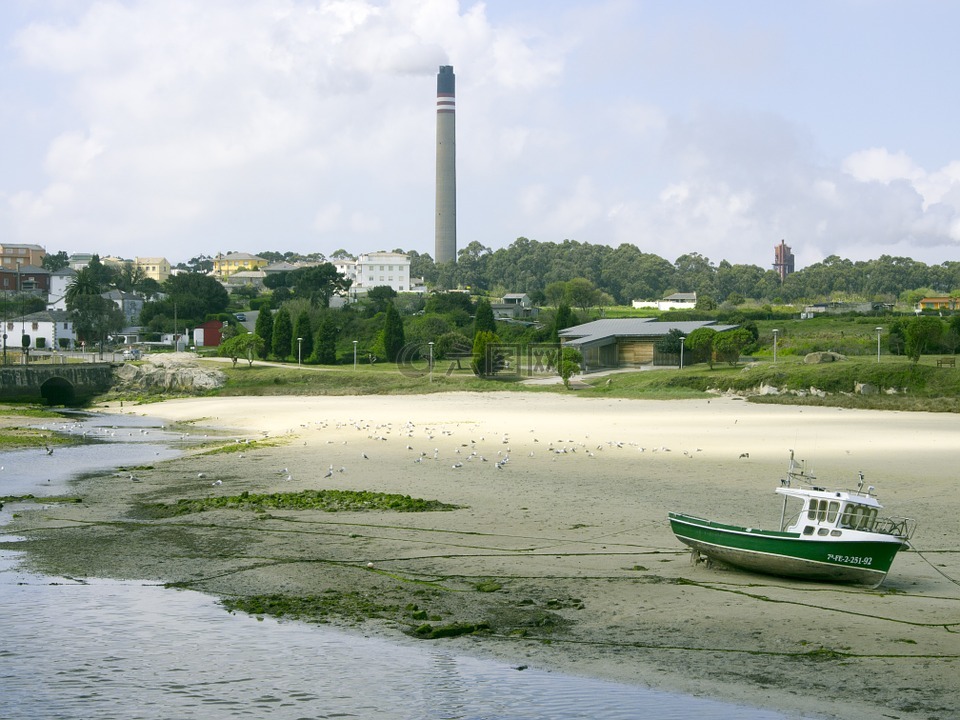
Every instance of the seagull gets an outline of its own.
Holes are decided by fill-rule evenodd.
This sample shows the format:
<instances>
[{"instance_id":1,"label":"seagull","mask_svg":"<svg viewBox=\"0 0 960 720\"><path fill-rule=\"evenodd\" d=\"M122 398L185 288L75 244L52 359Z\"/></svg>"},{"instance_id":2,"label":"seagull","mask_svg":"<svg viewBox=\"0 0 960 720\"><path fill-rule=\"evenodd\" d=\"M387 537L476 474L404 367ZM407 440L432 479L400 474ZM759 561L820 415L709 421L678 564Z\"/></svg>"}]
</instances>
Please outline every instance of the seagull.
<instances>
[{"instance_id":1,"label":"seagull","mask_svg":"<svg viewBox=\"0 0 960 720\"><path fill-rule=\"evenodd\" d=\"M222 485L222 480L219 480L219 479L210 484L212 485L210 486L217 486Z\"/></svg>"},{"instance_id":2,"label":"seagull","mask_svg":"<svg viewBox=\"0 0 960 720\"><path fill-rule=\"evenodd\" d=\"M365 459L369 459L367 454L366 453L362 453L362 458Z\"/></svg>"},{"instance_id":3,"label":"seagull","mask_svg":"<svg viewBox=\"0 0 960 720\"><path fill-rule=\"evenodd\" d=\"M327 478L332 477L333 473L333 472L332 468L331 470L328 470L326 474L325 473L324 478Z\"/></svg>"},{"instance_id":4,"label":"seagull","mask_svg":"<svg viewBox=\"0 0 960 720\"><path fill-rule=\"evenodd\" d=\"M750 455L749 456L749 452L745 452L740 454L738 459L743 459L745 458L749 459Z\"/></svg>"},{"instance_id":5,"label":"seagull","mask_svg":"<svg viewBox=\"0 0 960 720\"><path fill-rule=\"evenodd\" d=\"M206 474L203 472L199 472L197 476L197 477L201 479L206 478Z\"/></svg>"}]
</instances>

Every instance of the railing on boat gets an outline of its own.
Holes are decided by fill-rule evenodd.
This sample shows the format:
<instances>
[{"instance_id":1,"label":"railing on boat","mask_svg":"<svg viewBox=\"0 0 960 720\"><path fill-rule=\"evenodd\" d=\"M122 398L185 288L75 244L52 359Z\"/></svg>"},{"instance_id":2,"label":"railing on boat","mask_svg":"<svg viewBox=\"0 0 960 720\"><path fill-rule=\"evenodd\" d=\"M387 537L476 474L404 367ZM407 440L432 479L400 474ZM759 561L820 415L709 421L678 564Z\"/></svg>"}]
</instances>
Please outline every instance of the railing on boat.
<instances>
[{"instance_id":1,"label":"railing on boat","mask_svg":"<svg viewBox=\"0 0 960 720\"><path fill-rule=\"evenodd\" d=\"M874 532L892 535L905 540L910 540L916 529L917 523L914 519L902 517L885 517L883 518L877 518L873 528Z\"/></svg>"}]
</instances>

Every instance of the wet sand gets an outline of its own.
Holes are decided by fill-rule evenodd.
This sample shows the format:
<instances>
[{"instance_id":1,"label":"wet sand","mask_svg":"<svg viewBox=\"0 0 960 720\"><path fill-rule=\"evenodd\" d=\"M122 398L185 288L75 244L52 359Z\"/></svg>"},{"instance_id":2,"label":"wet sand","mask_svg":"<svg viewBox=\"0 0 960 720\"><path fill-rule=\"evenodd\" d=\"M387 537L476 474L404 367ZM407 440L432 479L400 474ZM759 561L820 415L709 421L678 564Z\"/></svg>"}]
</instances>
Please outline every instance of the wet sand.
<instances>
[{"instance_id":1,"label":"wet sand","mask_svg":"<svg viewBox=\"0 0 960 720\"><path fill-rule=\"evenodd\" d=\"M426 396L225 398L177 400L112 410L230 431L237 439L277 441L277 446L216 455L192 456L137 471L139 484L117 474L84 481L84 503L24 514L12 530L31 539L31 558L43 569L82 575L158 579L226 597L255 595L318 596L349 591L399 611L359 624L365 632L396 633L420 621L488 623L496 632L439 641L521 665L543 667L777 709L799 716L935 718L960 717L960 604L958 536L956 453L960 416L753 405L732 398L667 402L587 399L556 395L458 393ZM688 553L671 532L665 516L670 509L757 527L776 527L781 505L773 490L783 476L791 448L827 487L854 487L861 469L890 514L917 518L916 551L899 554L884 585L874 590L782 579L690 564ZM274 511L264 514L223 510L158 521L132 521L124 514L133 501L322 488L398 493L460 505L459 511L421 513Z\"/></svg>"}]
</instances>

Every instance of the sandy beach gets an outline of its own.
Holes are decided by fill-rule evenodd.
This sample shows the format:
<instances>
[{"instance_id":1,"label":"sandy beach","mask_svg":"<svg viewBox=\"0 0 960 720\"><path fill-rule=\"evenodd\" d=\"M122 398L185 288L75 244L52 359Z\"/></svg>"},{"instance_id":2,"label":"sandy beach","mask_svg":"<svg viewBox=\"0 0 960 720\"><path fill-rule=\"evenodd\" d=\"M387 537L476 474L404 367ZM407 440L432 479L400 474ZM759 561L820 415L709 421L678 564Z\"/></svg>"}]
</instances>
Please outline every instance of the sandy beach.
<instances>
[{"instance_id":1,"label":"sandy beach","mask_svg":"<svg viewBox=\"0 0 960 720\"><path fill-rule=\"evenodd\" d=\"M420 618L489 625L492 632L441 640L476 654L542 667L773 708L797 717L888 718L960 718L960 568L956 453L960 416L757 405L733 398L670 402L584 399L569 394L456 394L422 396L205 398L108 409L226 433L225 442L268 440L276 445L213 455L196 454L138 471L139 484L118 473L84 481L84 503L22 514L10 531L28 538L29 556L38 569L64 574L163 580L224 597L259 595L313 596L345 591L398 611L358 625L362 632L397 633ZM667 511L675 510L756 527L776 527L781 505L773 490L784 475L791 448L827 487L854 487L862 470L889 514L916 518L915 552L900 553L885 583L877 590L795 581L695 565L668 528ZM398 493L462 506L455 511L418 513L218 510L162 520L138 520L125 514L133 502L323 488Z\"/></svg>"}]
</instances>

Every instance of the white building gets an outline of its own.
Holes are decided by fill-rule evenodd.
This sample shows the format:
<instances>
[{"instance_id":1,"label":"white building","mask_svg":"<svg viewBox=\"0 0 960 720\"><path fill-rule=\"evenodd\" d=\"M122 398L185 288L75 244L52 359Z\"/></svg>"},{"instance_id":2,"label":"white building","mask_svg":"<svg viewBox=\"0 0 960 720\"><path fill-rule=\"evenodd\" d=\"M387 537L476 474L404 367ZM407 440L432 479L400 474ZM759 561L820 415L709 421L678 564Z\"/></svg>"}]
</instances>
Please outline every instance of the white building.
<instances>
[{"instance_id":1,"label":"white building","mask_svg":"<svg viewBox=\"0 0 960 720\"><path fill-rule=\"evenodd\" d=\"M644 301L634 300L631 306L635 309L653 308L663 311L671 310L696 309L697 297L696 292L690 293L684 293L676 292L658 301Z\"/></svg>"},{"instance_id":2,"label":"white building","mask_svg":"<svg viewBox=\"0 0 960 720\"><path fill-rule=\"evenodd\" d=\"M25 336L29 338L28 348L37 349L57 350L72 347L76 341L74 328L67 312L60 310L46 310L20 317L8 319L4 326L5 348L17 350L22 349L22 338Z\"/></svg>"},{"instance_id":3,"label":"white building","mask_svg":"<svg viewBox=\"0 0 960 720\"><path fill-rule=\"evenodd\" d=\"M342 259L332 261L338 272L351 281L350 296L362 295L372 287L387 286L398 292L411 292L410 261L407 255L399 253L379 251L359 255L358 260Z\"/></svg>"},{"instance_id":4,"label":"white building","mask_svg":"<svg viewBox=\"0 0 960 720\"><path fill-rule=\"evenodd\" d=\"M50 287L48 297L48 310L66 310L66 304L65 297L67 289L77 274L76 271L69 267L65 267L51 273L50 278Z\"/></svg>"}]
</instances>

